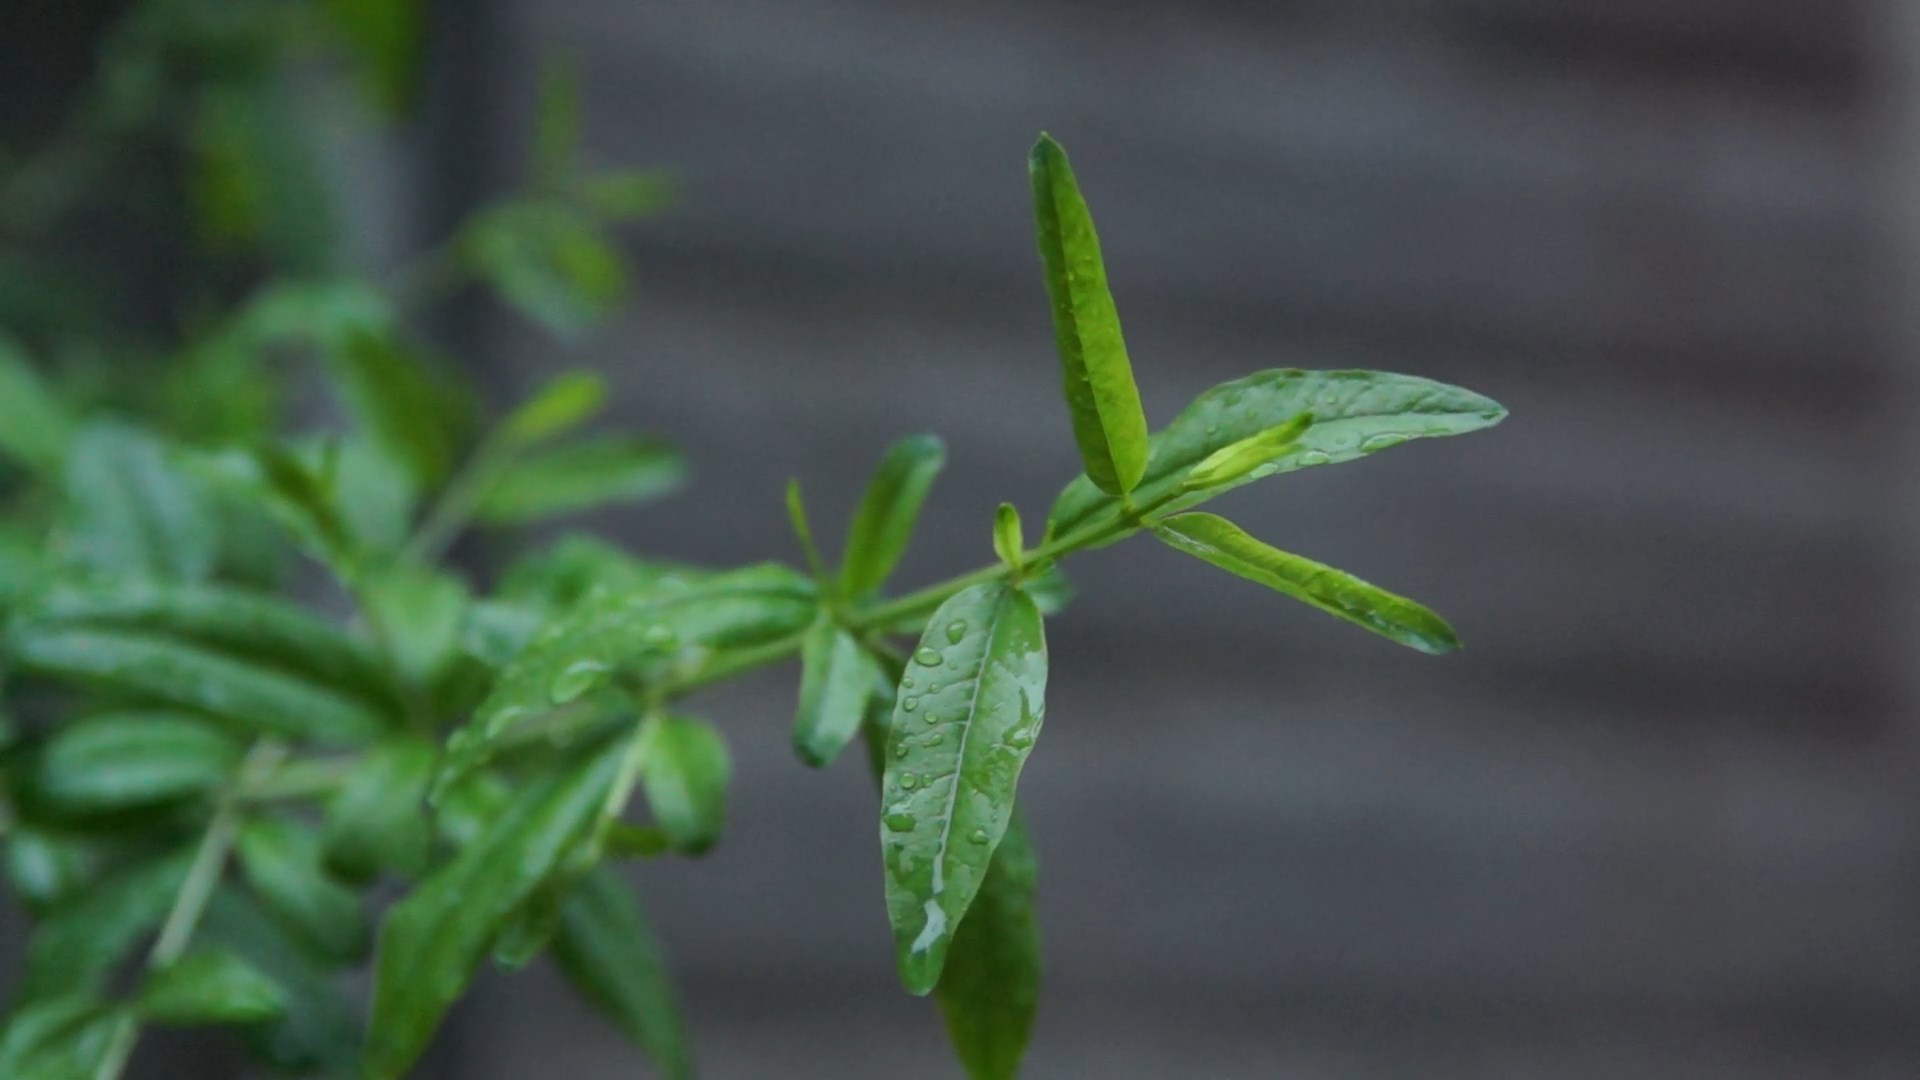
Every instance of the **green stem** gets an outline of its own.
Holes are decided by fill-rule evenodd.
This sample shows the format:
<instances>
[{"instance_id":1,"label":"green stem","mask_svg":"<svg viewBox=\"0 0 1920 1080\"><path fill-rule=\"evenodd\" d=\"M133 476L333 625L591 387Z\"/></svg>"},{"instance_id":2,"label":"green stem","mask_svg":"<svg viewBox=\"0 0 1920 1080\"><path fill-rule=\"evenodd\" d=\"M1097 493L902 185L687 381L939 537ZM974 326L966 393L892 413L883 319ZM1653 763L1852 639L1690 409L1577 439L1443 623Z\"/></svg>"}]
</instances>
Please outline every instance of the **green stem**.
<instances>
[{"instance_id":1,"label":"green stem","mask_svg":"<svg viewBox=\"0 0 1920 1080\"><path fill-rule=\"evenodd\" d=\"M287 750L275 740L255 743L217 807L145 962L145 969L152 972L169 966L183 956L225 871L240 829L243 794L276 768ZM129 1061L137 1043L141 1027L130 1018L118 1026L95 1074L95 1080L118 1080Z\"/></svg>"},{"instance_id":2,"label":"green stem","mask_svg":"<svg viewBox=\"0 0 1920 1080\"><path fill-rule=\"evenodd\" d=\"M405 548L405 557L426 566L436 561L467 526L504 469L510 464L518 449L512 441L497 432L484 438L461 469L448 484Z\"/></svg>"}]
</instances>

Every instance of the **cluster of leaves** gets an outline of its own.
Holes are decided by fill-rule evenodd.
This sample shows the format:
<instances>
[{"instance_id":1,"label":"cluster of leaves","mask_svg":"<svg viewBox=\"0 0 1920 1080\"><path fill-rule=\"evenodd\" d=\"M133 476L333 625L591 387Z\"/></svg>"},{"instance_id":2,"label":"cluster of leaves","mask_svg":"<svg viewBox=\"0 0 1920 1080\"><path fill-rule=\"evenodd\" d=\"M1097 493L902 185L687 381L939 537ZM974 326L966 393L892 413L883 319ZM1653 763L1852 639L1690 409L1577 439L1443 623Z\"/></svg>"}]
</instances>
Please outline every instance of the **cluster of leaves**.
<instances>
[{"instance_id":1,"label":"cluster of leaves","mask_svg":"<svg viewBox=\"0 0 1920 1080\"><path fill-rule=\"evenodd\" d=\"M723 835L729 771L726 744L687 704L700 688L793 657L801 668L791 743L807 766L832 766L856 740L864 746L899 974L909 992L934 995L961 1063L977 1079L1015 1075L1032 1026L1040 979L1034 852L1015 807L1016 783L1044 723L1048 658L1043 621L1067 599L1059 561L1139 533L1411 647L1438 654L1457 646L1448 625L1420 605L1257 539L1195 506L1252 480L1494 424L1504 413L1486 397L1419 378L1375 372L1269 370L1211 389L1152 435L1140 405L1091 220L1063 151L1043 136L1030 157L1037 230L1070 424L1086 470L1062 489L1033 545L1009 504L983 532L997 558L982 568L902 594L888 587L945 455L933 436L902 439L881 458L833 566L820 553L796 483L786 493L805 567L708 568L640 558L582 534L507 559L489 589L445 560L457 537L661 494L680 480L680 459L659 441L587 431L607 392L591 374L561 375L493 424L412 330L407 305L475 280L542 325L571 333L610 308L622 278L604 226L657 207L665 190L652 173L582 174L571 84L549 77L528 191L483 212L390 288L314 275L277 281L180 345L149 410L103 409L28 357L33 341L0 338L0 479L9 499L0 527L1 798L6 880L37 921L0 1043L0 1076L47 1080L122 1076L144 1025L230 1027L261 1060L293 1073L403 1077L488 958L510 970L544 955L670 1077L693 1070L666 964L620 863L704 854ZM281 435L275 393L302 358L333 388L345 425ZM372 53L376 88L405 85L405 27L380 20L383 4L326 4ZM372 999L363 1011L342 984L370 964ZM213 11L194 0L156 0L155 11Z\"/></svg>"}]
</instances>

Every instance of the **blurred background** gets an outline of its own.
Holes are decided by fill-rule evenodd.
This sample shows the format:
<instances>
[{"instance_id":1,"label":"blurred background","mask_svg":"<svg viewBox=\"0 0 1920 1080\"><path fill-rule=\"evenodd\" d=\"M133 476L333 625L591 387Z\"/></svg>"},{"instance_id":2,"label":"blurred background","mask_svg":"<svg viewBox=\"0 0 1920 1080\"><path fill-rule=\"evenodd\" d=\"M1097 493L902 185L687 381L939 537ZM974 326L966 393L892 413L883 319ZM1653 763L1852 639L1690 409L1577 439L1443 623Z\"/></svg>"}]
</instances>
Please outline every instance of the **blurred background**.
<instances>
[{"instance_id":1,"label":"blurred background","mask_svg":"<svg viewBox=\"0 0 1920 1080\"><path fill-rule=\"evenodd\" d=\"M675 500L589 522L643 551L713 563L792 558L780 488L798 475L831 545L875 458L901 434L939 432L951 453L900 581L925 581L989 560L988 521L1003 497L1035 519L1078 463L1059 401L1023 157L1041 128L1067 144L1094 209L1150 420L1160 425L1203 388L1264 366L1380 367L1463 383L1513 410L1502 428L1236 492L1225 510L1256 534L1431 603L1470 646L1442 662L1399 649L1145 543L1105 550L1069 567L1083 597L1051 627L1050 725L1021 791L1040 859L1047 980L1028 1075L1049 1077L1911 1077L1920 1074L1920 641L1915 632L1915 282L1920 226L1920 5L1908 0L1350 0L1085 2L460 0L429 9L424 90L410 119L382 128L326 79L283 86L320 140L318 169L337 190L329 260L357 271L391 267L522 175L541 65L560 55L578 76L587 161L664 167L681 190L672 212L620 232L633 268L629 301L609 324L563 343L484 303L458 299L433 315L435 337L502 403L564 366L598 367L613 380L621 418L682 444L696 476ZM732 737L737 777L727 840L710 858L637 871L657 925L670 944L708 1077L954 1076L933 1011L896 988L879 885L869 786L854 764L816 775L788 751L793 672L781 669L700 702ZM539 970L485 981L420 1075L475 1080L636 1075L636 1054ZM0 18L0 136L18 153L55 145L127 3L14 0ZM81 259L131 283L117 317L162 324L181 306L181 240L81 221L66 231ZM0 258L0 313L44 319L49 283ZM169 1076L233 1076L189 1046L163 1045L182 1062Z\"/></svg>"}]
</instances>

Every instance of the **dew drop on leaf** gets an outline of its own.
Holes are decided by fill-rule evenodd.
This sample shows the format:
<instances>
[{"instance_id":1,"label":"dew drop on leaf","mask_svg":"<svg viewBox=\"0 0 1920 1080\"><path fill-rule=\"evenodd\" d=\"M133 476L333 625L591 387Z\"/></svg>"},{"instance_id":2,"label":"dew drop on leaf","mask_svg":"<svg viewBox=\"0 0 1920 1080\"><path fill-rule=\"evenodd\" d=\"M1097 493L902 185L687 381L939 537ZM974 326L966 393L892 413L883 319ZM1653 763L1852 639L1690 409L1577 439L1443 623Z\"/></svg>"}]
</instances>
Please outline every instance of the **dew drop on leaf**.
<instances>
[{"instance_id":1,"label":"dew drop on leaf","mask_svg":"<svg viewBox=\"0 0 1920 1080\"><path fill-rule=\"evenodd\" d=\"M914 697L909 697L902 700L901 705L901 709L906 712L913 712L917 710L918 706L918 699Z\"/></svg>"},{"instance_id":2,"label":"dew drop on leaf","mask_svg":"<svg viewBox=\"0 0 1920 1080\"><path fill-rule=\"evenodd\" d=\"M898 759L905 759L910 754L910 747L904 742L899 742L894 749L894 756Z\"/></svg>"},{"instance_id":3,"label":"dew drop on leaf","mask_svg":"<svg viewBox=\"0 0 1920 1080\"><path fill-rule=\"evenodd\" d=\"M903 804L888 810L883 819L884 823L889 830L895 832L906 832L911 831L915 823L913 816L908 812Z\"/></svg>"},{"instance_id":4,"label":"dew drop on leaf","mask_svg":"<svg viewBox=\"0 0 1920 1080\"><path fill-rule=\"evenodd\" d=\"M936 666L940 663L941 657L939 652L931 647L922 646L914 655L915 661L926 666Z\"/></svg>"},{"instance_id":5,"label":"dew drop on leaf","mask_svg":"<svg viewBox=\"0 0 1920 1080\"><path fill-rule=\"evenodd\" d=\"M950 644L959 644L967 633L968 626L964 620L954 620L945 627L945 635Z\"/></svg>"},{"instance_id":6,"label":"dew drop on leaf","mask_svg":"<svg viewBox=\"0 0 1920 1080\"><path fill-rule=\"evenodd\" d=\"M607 664L597 660L578 660L567 665L555 674L548 688L551 700L557 705L567 704L577 699L603 681L610 670Z\"/></svg>"},{"instance_id":7,"label":"dew drop on leaf","mask_svg":"<svg viewBox=\"0 0 1920 1080\"><path fill-rule=\"evenodd\" d=\"M989 833L983 828L976 829L969 835L969 839L972 843L979 844L986 844L990 838Z\"/></svg>"},{"instance_id":8,"label":"dew drop on leaf","mask_svg":"<svg viewBox=\"0 0 1920 1080\"><path fill-rule=\"evenodd\" d=\"M915 774L909 773L903 773L899 778L898 782L900 787L905 790L913 790L918 784L918 778Z\"/></svg>"}]
</instances>

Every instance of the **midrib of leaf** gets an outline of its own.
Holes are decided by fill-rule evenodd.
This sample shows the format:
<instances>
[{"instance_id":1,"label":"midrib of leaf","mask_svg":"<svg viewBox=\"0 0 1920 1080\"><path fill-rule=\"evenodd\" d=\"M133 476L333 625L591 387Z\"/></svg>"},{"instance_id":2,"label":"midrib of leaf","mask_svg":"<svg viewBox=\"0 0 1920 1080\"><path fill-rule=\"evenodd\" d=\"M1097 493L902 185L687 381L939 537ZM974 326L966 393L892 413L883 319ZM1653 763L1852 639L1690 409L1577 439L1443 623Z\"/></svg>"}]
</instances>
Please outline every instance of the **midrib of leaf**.
<instances>
[{"instance_id":1,"label":"midrib of leaf","mask_svg":"<svg viewBox=\"0 0 1920 1080\"><path fill-rule=\"evenodd\" d=\"M937 903L944 892L944 860L948 850L960 786L967 767L967 749L977 716L982 688L991 658L993 642L1006 604L1007 586L1001 585L996 596L992 614L986 626L980 664L974 678L965 721L956 745L956 766L943 814L938 847L932 869L932 901Z\"/></svg>"}]
</instances>

